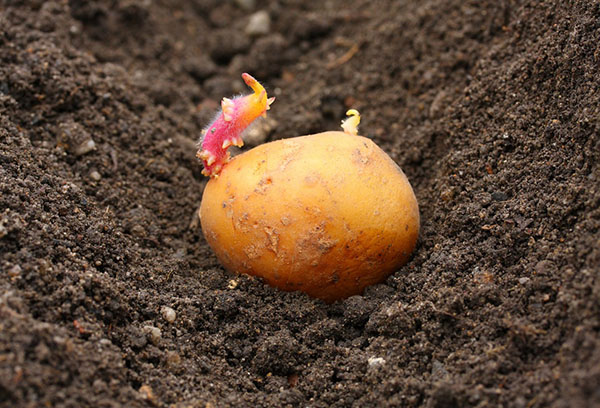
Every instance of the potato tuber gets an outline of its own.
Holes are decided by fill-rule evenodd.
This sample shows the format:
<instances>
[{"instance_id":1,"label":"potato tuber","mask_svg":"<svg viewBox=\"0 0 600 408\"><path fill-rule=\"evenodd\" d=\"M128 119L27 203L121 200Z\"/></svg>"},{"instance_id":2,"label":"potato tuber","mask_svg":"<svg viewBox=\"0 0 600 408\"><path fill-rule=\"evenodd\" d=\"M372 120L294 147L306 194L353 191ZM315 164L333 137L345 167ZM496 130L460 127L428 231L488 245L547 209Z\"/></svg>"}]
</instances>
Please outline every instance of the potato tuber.
<instances>
[{"instance_id":1,"label":"potato tuber","mask_svg":"<svg viewBox=\"0 0 600 408\"><path fill-rule=\"evenodd\" d=\"M241 144L240 132L254 119L265 114L272 100L267 98L264 88L249 75L244 74L244 80L255 90L254 94L223 103L223 111L207 129L199 155L205 165L205 174L212 176L205 188L200 211L201 225L207 241L223 265L230 271L258 276L271 285L287 291L298 290L329 302L363 292L366 286L380 282L407 262L416 244L419 231L419 211L414 193L403 171L372 140L357 135L357 127L360 117L355 110L349 111L350 116L342 125L344 132L333 131L265 143L229 160L226 148L231 144Z\"/></svg>"}]
</instances>

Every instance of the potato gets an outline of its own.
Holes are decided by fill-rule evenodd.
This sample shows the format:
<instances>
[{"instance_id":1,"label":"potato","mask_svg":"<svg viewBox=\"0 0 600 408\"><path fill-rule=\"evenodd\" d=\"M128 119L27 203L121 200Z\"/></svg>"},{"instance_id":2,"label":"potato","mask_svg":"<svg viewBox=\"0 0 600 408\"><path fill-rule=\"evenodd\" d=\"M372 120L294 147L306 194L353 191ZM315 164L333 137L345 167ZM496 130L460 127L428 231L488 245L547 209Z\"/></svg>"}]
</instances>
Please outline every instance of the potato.
<instances>
[{"instance_id":1,"label":"potato","mask_svg":"<svg viewBox=\"0 0 600 408\"><path fill-rule=\"evenodd\" d=\"M263 144L233 158L223 167L218 176L210 179L205 188L199 213L203 231L207 241L222 264L230 271L258 276L271 285L286 291L302 291L311 296L330 302L363 292L365 287L382 281L406 263L416 244L419 231L419 214L417 201L408 180L400 168L371 139L342 132L331 131Z\"/></svg>"}]
</instances>

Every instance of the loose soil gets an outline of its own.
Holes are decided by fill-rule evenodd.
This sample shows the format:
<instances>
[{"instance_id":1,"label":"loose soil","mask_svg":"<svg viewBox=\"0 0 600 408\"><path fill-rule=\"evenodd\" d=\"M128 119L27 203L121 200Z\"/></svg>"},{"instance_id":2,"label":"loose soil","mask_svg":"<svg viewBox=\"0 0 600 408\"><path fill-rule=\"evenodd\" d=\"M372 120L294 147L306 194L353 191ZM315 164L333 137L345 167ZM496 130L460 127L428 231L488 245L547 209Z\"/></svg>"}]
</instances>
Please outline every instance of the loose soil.
<instances>
[{"instance_id":1,"label":"loose soil","mask_svg":"<svg viewBox=\"0 0 600 408\"><path fill-rule=\"evenodd\" d=\"M600 1L502 0L382 0L268 1L178 0L76 1L6 0L0 9L0 407L500 407L600 407ZM405 170L420 202L422 228L418 247L409 263L384 282L346 300L329 305L300 293L283 293L249 277L230 275L221 267L204 240L196 215L205 182L195 152L200 132L217 109L220 98L246 90L239 75L246 70L256 76L277 99L268 119L256 128L254 143L337 128L347 108L358 108L363 115L361 133L372 138ZM270 15L271 25L259 35L246 34L250 14L262 10Z\"/></svg>"}]
</instances>

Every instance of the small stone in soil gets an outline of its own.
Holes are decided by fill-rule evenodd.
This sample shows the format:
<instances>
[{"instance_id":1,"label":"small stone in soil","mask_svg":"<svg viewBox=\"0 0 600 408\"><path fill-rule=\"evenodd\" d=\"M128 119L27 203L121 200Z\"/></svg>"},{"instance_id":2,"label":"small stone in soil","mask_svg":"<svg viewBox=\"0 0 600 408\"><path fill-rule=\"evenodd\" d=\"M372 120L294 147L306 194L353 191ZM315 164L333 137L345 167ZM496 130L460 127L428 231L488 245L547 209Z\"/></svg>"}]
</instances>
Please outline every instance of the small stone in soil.
<instances>
[{"instance_id":1,"label":"small stone in soil","mask_svg":"<svg viewBox=\"0 0 600 408\"><path fill-rule=\"evenodd\" d=\"M176 319L176 313L172 308L165 306L164 305L161 309L161 313L164 319L169 323L173 323Z\"/></svg>"},{"instance_id":2,"label":"small stone in soil","mask_svg":"<svg viewBox=\"0 0 600 408\"><path fill-rule=\"evenodd\" d=\"M149 336L153 344L156 344L160 339L162 334L160 329L156 327L152 326L144 326L143 328L143 332Z\"/></svg>"},{"instance_id":3,"label":"small stone in soil","mask_svg":"<svg viewBox=\"0 0 600 408\"><path fill-rule=\"evenodd\" d=\"M368 360L368 364L369 368L375 368L381 366L385 364L385 359L384 359L380 357L370 357Z\"/></svg>"},{"instance_id":4,"label":"small stone in soil","mask_svg":"<svg viewBox=\"0 0 600 408\"><path fill-rule=\"evenodd\" d=\"M242 9L246 11L253 10L256 5L256 1L254 0L235 0L236 5Z\"/></svg>"},{"instance_id":5,"label":"small stone in soil","mask_svg":"<svg viewBox=\"0 0 600 408\"><path fill-rule=\"evenodd\" d=\"M251 37L264 35L270 33L270 26L271 22L270 17L267 11L261 10L251 15L247 25L245 29L245 33Z\"/></svg>"},{"instance_id":6,"label":"small stone in soil","mask_svg":"<svg viewBox=\"0 0 600 408\"><path fill-rule=\"evenodd\" d=\"M97 181L101 180L102 176L101 175L98 171L92 171L90 174L90 178L95 181Z\"/></svg>"}]
</instances>

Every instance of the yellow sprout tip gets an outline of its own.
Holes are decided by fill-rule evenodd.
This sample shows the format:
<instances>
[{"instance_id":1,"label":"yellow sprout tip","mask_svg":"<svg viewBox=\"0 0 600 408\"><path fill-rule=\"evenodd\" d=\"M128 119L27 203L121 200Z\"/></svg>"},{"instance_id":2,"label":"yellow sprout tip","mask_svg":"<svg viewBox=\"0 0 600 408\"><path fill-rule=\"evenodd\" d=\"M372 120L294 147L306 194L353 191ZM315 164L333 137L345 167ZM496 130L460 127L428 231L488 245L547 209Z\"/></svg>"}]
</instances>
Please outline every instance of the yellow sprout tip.
<instances>
[{"instance_id":1,"label":"yellow sprout tip","mask_svg":"<svg viewBox=\"0 0 600 408\"><path fill-rule=\"evenodd\" d=\"M358 135L358 126L360 122L360 116L359 112L355 109L351 109L346 112L348 118L342 121L341 127L343 128L344 132L353 135Z\"/></svg>"}]
</instances>

